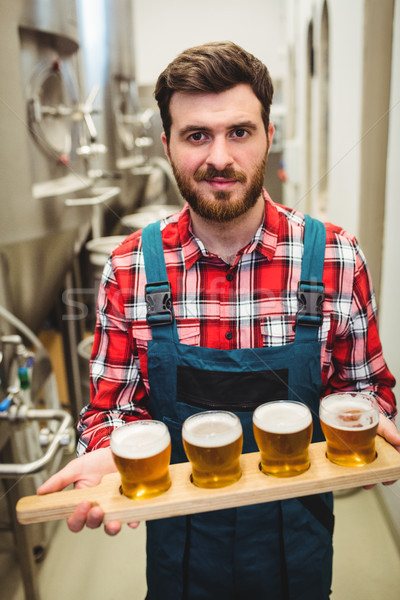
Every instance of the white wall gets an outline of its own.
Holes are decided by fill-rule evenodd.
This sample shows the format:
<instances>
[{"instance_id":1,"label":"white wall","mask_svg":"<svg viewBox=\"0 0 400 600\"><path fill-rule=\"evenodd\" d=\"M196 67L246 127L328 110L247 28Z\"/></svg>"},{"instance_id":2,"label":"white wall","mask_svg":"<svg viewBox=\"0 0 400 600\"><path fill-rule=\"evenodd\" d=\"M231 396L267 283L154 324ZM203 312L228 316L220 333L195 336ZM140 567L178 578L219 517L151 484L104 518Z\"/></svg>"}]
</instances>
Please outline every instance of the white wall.
<instances>
[{"instance_id":1,"label":"white wall","mask_svg":"<svg viewBox=\"0 0 400 600\"><path fill-rule=\"evenodd\" d=\"M285 204L306 213L306 201L309 190L305 179L306 158L305 154L306 140L306 107L305 103L306 95L306 83L307 63L306 59L307 37L307 25L312 17L312 0L306 0L302 2L295 0L286 0L287 22L287 41L292 62L291 69L287 63L285 95L289 102L288 110L290 111L288 118L291 122L287 130L288 134L284 149L284 159L287 176L287 182L284 189L284 200Z\"/></svg>"},{"instance_id":2,"label":"white wall","mask_svg":"<svg viewBox=\"0 0 400 600\"><path fill-rule=\"evenodd\" d=\"M400 171L399 167L400 147L400 1L396 0L395 7L392 65L388 153L386 189L385 220L380 317L380 332L385 356L389 366L398 381L397 389L398 403L400 399L399 391L400 376L400 355L399 351L400 329L399 309L400 287L399 267L400 255L399 236L400 210ZM386 488L380 488L393 520L398 535L400 540L400 481L393 486ZM400 414L397 418L397 424L400 429Z\"/></svg>"},{"instance_id":3,"label":"white wall","mask_svg":"<svg viewBox=\"0 0 400 600\"><path fill-rule=\"evenodd\" d=\"M359 236L359 221L361 178L361 156L363 85L363 65L364 41L364 0L328 0L330 46L329 167L329 200L325 219L341 226ZM323 0L287 0L286 7L288 14L288 44L292 47L295 62L294 81L288 83L288 89L294 84L294 131L291 139L286 142L285 156L288 181L285 190L287 204L306 210L306 197L311 196L311 209L315 208L315 193L318 187L318 131L319 125L318 102L318 60L320 27ZM398 227L400 220L400 171L399 167L400 145L400 0L395 0L395 7L387 172L384 243L384 253L382 263L382 283L380 301L380 331L385 357L396 378L400 382L400 358L398 348L400 333L399 309L400 285L399 269L400 253ZM317 100L312 111L312 179L308 189L306 183L306 71L307 30L312 18L314 26L314 39L316 79L312 84L313 101ZM400 482L392 486L378 488L393 522L394 531L400 541ZM400 427L400 415L396 421Z\"/></svg>"},{"instance_id":4,"label":"white wall","mask_svg":"<svg viewBox=\"0 0 400 600\"><path fill-rule=\"evenodd\" d=\"M358 207L360 183L360 156L362 73L363 27L363 0L337 0L328 2L330 67L329 159L329 202L325 219L342 226L351 232L357 234L358 224ZM307 197L311 197L311 212L315 209L319 175L318 155L319 133L318 84L320 33L323 0L287 0L288 22L288 43L293 46L296 63L295 101L296 119L296 134L287 147L286 165L289 183L286 192L286 204L295 205L301 210L307 210ZM312 158L311 181L307 183L305 162L306 142L306 58L308 25L312 19L314 24L315 76L312 85ZM301 164L300 175L296 172Z\"/></svg>"},{"instance_id":5,"label":"white wall","mask_svg":"<svg viewBox=\"0 0 400 600\"><path fill-rule=\"evenodd\" d=\"M336 0L329 3L331 46L331 54L330 139L330 162L328 219L333 222L339 224L352 233L358 235L359 192L360 188L361 130L363 27L363 0Z\"/></svg>"},{"instance_id":6,"label":"white wall","mask_svg":"<svg viewBox=\"0 0 400 600\"><path fill-rule=\"evenodd\" d=\"M159 74L175 56L188 47L212 41L230 40L240 45L263 61L268 67L273 78L281 79L285 70L285 3L279 0L203 0L199 3L186 0L134 0L134 33L136 48L137 80L139 85L154 84Z\"/></svg>"}]
</instances>

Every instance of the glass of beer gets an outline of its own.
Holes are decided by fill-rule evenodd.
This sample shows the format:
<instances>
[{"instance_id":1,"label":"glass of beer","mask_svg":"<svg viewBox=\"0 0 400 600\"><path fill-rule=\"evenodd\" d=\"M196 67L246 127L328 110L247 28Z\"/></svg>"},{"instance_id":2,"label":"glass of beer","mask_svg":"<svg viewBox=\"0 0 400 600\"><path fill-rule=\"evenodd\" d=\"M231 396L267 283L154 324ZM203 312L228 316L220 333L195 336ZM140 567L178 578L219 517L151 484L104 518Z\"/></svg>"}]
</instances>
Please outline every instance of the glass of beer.
<instances>
[{"instance_id":1,"label":"glass of beer","mask_svg":"<svg viewBox=\"0 0 400 600\"><path fill-rule=\"evenodd\" d=\"M320 409L320 416L321 426L327 442L327 456L330 461L339 465L352 467L365 465L372 462L376 458L375 440L379 419L379 411L376 398L370 394L354 392L344 392L326 396L321 400Z\"/></svg>"},{"instance_id":2,"label":"glass of beer","mask_svg":"<svg viewBox=\"0 0 400 600\"><path fill-rule=\"evenodd\" d=\"M183 445L188 459L192 466L192 481L196 486L204 488L220 488L234 483L240 479L242 473L240 463L240 457L243 445L243 434L240 419L234 414L227 411L204 411L191 416L185 420L182 430Z\"/></svg>"},{"instance_id":3,"label":"glass of beer","mask_svg":"<svg viewBox=\"0 0 400 600\"><path fill-rule=\"evenodd\" d=\"M121 476L121 483L122 493L130 499L148 499L159 495L168 490L171 484L169 472L169 467L171 455L171 441L169 431L166 425L160 421L150 420L139 420L116 428L111 435L111 449L116 466Z\"/></svg>"},{"instance_id":4,"label":"glass of beer","mask_svg":"<svg viewBox=\"0 0 400 600\"><path fill-rule=\"evenodd\" d=\"M310 466L308 449L311 441L313 428L311 412L307 406L299 402L293 401L272 401L257 407L253 414L253 428L255 439L261 455L261 469L263 473L279 477L290 477L305 472Z\"/></svg>"}]
</instances>

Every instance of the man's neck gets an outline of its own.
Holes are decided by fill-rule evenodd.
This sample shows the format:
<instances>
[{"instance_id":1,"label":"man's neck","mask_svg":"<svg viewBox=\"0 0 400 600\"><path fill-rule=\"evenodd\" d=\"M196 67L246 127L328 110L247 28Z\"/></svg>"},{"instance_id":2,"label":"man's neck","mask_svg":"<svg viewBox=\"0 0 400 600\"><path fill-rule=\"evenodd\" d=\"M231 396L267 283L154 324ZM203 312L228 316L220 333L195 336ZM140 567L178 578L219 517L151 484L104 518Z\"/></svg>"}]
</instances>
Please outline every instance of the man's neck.
<instances>
[{"instance_id":1,"label":"man's neck","mask_svg":"<svg viewBox=\"0 0 400 600\"><path fill-rule=\"evenodd\" d=\"M193 232L195 236L201 240L209 252L218 256L224 260L227 264L233 264L238 252L251 241L263 220L265 208L265 202L262 194L257 201L256 205L244 214L234 220L224 223L213 222L203 218L198 215L190 208Z\"/></svg>"}]
</instances>

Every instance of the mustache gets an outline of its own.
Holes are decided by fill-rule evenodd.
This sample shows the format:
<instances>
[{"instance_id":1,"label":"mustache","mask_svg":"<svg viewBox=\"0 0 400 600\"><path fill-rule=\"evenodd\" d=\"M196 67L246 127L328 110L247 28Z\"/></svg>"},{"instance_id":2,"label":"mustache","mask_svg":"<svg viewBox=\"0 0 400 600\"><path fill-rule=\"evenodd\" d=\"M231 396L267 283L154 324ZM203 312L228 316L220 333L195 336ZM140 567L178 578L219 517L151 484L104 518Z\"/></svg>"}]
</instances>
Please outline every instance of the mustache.
<instances>
[{"instance_id":1,"label":"mustache","mask_svg":"<svg viewBox=\"0 0 400 600\"><path fill-rule=\"evenodd\" d=\"M197 183L203 180L208 180L216 178L223 178L231 180L235 180L241 183L245 183L247 181L247 177L245 173L238 171L231 167L228 167L222 170L218 170L212 167L207 167L209 168L200 169L195 172L194 179Z\"/></svg>"}]
</instances>

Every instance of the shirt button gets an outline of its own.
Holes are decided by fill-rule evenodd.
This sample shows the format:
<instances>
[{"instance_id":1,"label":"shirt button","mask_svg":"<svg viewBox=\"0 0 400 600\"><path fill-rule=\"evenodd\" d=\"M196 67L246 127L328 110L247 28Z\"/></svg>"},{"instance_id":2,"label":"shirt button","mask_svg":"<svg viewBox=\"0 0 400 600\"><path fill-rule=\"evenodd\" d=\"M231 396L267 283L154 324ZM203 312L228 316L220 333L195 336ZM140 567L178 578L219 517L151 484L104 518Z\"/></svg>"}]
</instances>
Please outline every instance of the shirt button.
<instances>
[{"instance_id":1,"label":"shirt button","mask_svg":"<svg viewBox=\"0 0 400 600\"><path fill-rule=\"evenodd\" d=\"M232 273L228 273L226 276L227 281L229 281L229 282L233 281L234 277Z\"/></svg>"},{"instance_id":2,"label":"shirt button","mask_svg":"<svg viewBox=\"0 0 400 600\"><path fill-rule=\"evenodd\" d=\"M232 332L228 331L229 332L226 332L225 336L227 340L231 340L233 336Z\"/></svg>"}]
</instances>

